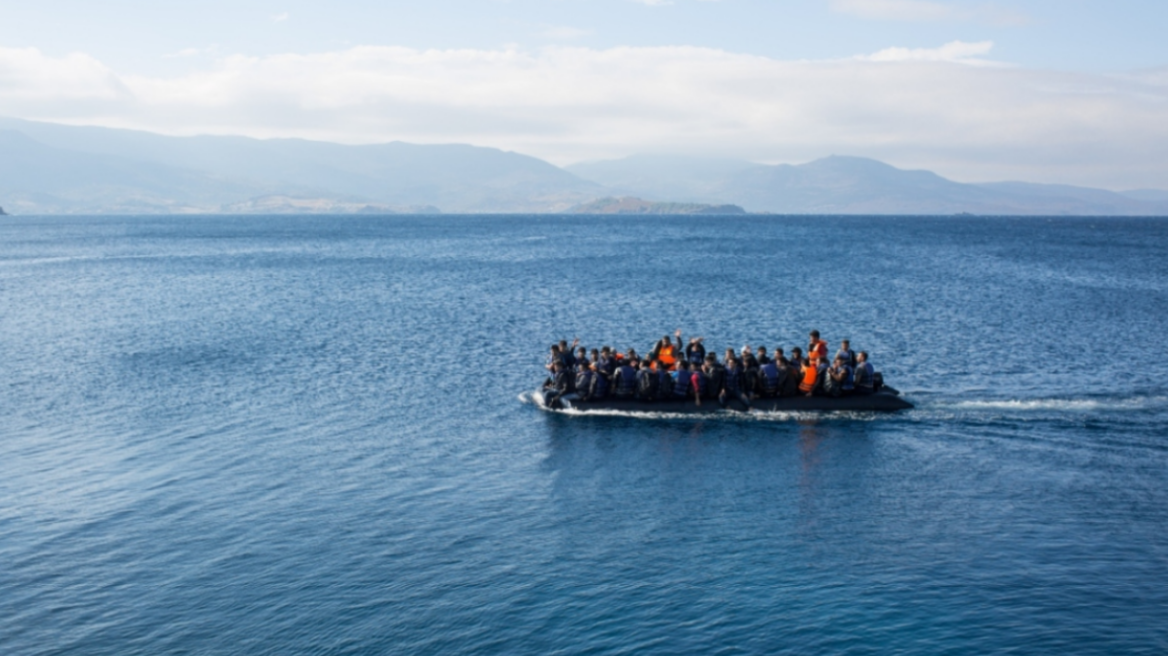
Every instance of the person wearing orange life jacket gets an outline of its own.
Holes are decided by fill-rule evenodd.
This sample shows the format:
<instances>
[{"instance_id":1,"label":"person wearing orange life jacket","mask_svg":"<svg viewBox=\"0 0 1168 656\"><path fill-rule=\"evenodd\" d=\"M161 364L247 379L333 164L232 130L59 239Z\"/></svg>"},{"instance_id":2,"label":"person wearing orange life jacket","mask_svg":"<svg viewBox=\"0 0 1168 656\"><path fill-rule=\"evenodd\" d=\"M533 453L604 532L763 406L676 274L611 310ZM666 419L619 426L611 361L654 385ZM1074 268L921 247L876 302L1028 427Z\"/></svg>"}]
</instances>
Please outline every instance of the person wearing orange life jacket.
<instances>
[{"instance_id":1,"label":"person wearing orange life jacket","mask_svg":"<svg viewBox=\"0 0 1168 656\"><path fill-rule=\"evenodd\" d=\"M822 360L812 359L802 369L802 374L803 378L799 386L799 391L809 397L821 392L822 390L822 381L826 371L827 367L826 361Z\"/></svg>"},{"instance_id":2,"label":"person wearing orange life jacket","mask_svg":"<svg viewBox=\"0 0 1168 656\"><path fill-rule=\"evenodd\" d=\"M681 329L675 330L676 346L671 341L668 335L664 336L654 347L650 356L650 359L659 361L662 366L667 370L674 370L678 361L681 357L683 353L683 347L681 339Z\"/></svg>"},{"instance_id":3,"label":"person wearing orange life jacket","mask_svg":"<svg viewBox=\"0 0 1168 656\"><path fill-rule=\"evenodd\" d=\"M820 338L820 334L818 330L811 330L808 350L808 358L812 360L816 360L824 362L828 359L828 343Z\"/></svg>"}]
</instances>

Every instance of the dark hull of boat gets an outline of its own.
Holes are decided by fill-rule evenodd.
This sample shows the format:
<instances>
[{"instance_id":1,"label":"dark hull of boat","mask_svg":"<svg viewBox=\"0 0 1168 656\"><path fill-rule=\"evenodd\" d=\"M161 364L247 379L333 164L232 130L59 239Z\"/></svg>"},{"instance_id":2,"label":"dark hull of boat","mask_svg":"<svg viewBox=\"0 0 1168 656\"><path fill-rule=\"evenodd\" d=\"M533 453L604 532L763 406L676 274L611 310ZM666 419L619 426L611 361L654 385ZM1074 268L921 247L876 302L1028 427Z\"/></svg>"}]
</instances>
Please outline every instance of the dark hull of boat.
<instances>
[{"instance_id":1,"label":"dark hull of boat","mask_svg":"<svg viewBox=\"0 0 1168 656\"><path fill-rule=\"evenodd\" d=\"M796 396L753 400L750 410L761 412L822 411L864 411L889 412L914 408L912 404L902 398L895 389L885 387L878 392L868 395L856 395L837 398ZM574 395L566 395L553 407L548 407L543 391L537 391L533 396L535 403L548 409L584 412L617 411L639 413L702 414L724 411L746 411L746 407L739 400L732 401L724 408L715 400L703 400L701 406L697 406L694 401L659 401L651 402L610 398L596 401L584 402Z\"/></svg>"}]
</instances>

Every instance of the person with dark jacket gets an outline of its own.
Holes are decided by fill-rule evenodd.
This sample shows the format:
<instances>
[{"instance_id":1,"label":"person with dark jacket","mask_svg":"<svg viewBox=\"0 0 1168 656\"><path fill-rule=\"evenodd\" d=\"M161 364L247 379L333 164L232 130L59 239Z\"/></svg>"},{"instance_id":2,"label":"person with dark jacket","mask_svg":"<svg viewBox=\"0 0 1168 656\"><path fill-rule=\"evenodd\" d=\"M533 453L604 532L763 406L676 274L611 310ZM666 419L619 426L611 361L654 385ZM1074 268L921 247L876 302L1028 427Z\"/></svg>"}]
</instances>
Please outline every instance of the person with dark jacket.
<instances>
[{"instance_id":1,"label":"person with dark jacket","mask_svg":"<svg viewBox=\"0 0 1168 656\"><path fill-rule=\"evenodd\" d=\"M722 389L719 396L719 402L724 408L730 400L736 399L742 402L749 411L751 406L750 397L742 391L744 389L741 365L736 358L731 357L726 360L722 385Z\"/></svg>"},{"instance_id":2,"label":"person with dark jacket","mask_svg":"<svg viewBox=\"0 0 1168 656\"><path fill-rule=\"evenodd\" d=\"M758 387L757 383L759 364L749 346L745 346L742 351L742 355L740 363L741 373L743 380L743 385L742 392L752 399L758 396Z\"/></svg>"},{"instance_id":3,"label":"person with dark jacket","mask_svg":"<svg viewBox=\"0 0 1168 656\"><path fill-rule=\"evenodd\" d=\"M658 389L658 399L666 401L672 399L674 383L674 380L669 370L663 363L657 361Z\"/></svg>"},{"instance_id":4,"label":"person with dark jacket","mask_svg":"<svg viewBox=\"0 0 1168 656\"><path fill-rule=\"evenodd\" d=\"M690 340L685 350L686 359L689 363L692 371L695 367L700 368L704 363L706 352L703 342L704 337L695 337Z\"/></svg>"},{"instance_id":5,"label":"person with dark jacket","mask_svg":"<svg viewBox=\"0 0 1168 656\"><path fill-rule=\"evenodd\" d=\"M610 378L604 371L600 363L593 363L591 367L593 375L590 388L589 395L590 400L602 400L608 396L610 385Z\"/></svg>"},{"instance_id":6,"label":"person with dark jacket","mask_svg":"<svg viewBox=\"0 0 1168 656\"><path fill-rule=\"evenodd\" d=\"M643 360L641 366L636 375L637 385L637 399L650 402L657 399L660 380L659 374L651 361Z\"/></svg>"},{"instance_id":7,"label":"person with dark jacket","mask_svg":"<svg viewBox=\"0 0 1168 656\"><path fill-rule=\"evenodd\" d=\"M863 395L867 395L872 394L876 391L875 386L875 372L873 367L868 360L868 352L862 351L857 354L857 364L854 371L854 377L855 393Z\"/></svg>"},{"instance_id":8,"label":"person with dark jacket","mask_svg":"<svg viewBox=\"0 0 1168 656\"><path fill-rule=\"evenodd\" d=\"M708 381L706 398L715 399L719 399L722 391L725 377L725 368L722 364L718 362L715 355L711 353L706 356L704 368Z\"/></svg>"},{"instance_id":9,"label":"person with dark jacket","mask_svg":"<svg viewBox=\"0 0 1168 656\"><path fill-rule=\"evenodd\" d=\"M613 396L619 399L631 399L635 396L637 389L636 371L626 358L616 369L612 378L612 392Z\"/></svg>"},{"instance_id":10,"label":"person with dark jacket","mask_svg":"<svg viewBox=\"0 0 1168 656\"><path fill-rule=\"evenodd\" d=\"M769 361L760 366L757 380L759 396L763 398L773 398L779 395L787 373L786 368L780 368L776 363Z\"/></svg>"},{"instance_id":11,"label":"person with dark jacket","mask_svg":"<svg viewBox=\"0 0 1168 656\"><path fill-rule=\"evenodd\" d=\"M845 365L854 369L857 363L857 355L850 347L850 340L845 339L841 341L841 348L837 351L836 356L842 358Z\"/></svg>"},{"instance_id":12,"label":"person with dark jacket","mask_svg":"<svg viewBox=\"0 0 1168 656\"><path fill-rule=\"evenodd\" d=\"M591 399L592 388L595 375L592 370L592 365L585 363L581 364L576 375L575 385L576 389L576 393L580 400L587 402Z\"/></svg>"},{"instance_id":13,"label":"person with dark jacket","mask_svg":"<svg viewBox=\"0 0 1168 656\"><path fill-rule=\"evenodd\" d=\"M823 377L823 391L827 396L838 397L849 395L854 388L852 369L845 364L842 356L836 356L826 371Z\"/></svg>"},{"instance_id":14,"label":"person with dark jacket","mask_svg":"<svg viewBox=\"0 0 1168 656\"><path fill-rule=\"evenodd\" d=\"M551 384L545 387L546 401L546 405L550 407L556 407L561 397L570 392L569 375L563 361L556 361L553 365L553 375Z\"/></svg>"},{"instance_id":15,"label":"person with dark jacket","mask_svg":"<svg viewBox=\"0 0 1168 656\"><path fill-rule=\"evenodd\" d=\"M757 354L756 359L760 367L767 364L767 363L771 362L771 358L769 358L767 354L767 350L765 346L759 346L756 352Z\"/></svg>"},{"instance_id":16,"label":"person with dark jacket","mask_svg":"<svg viewBox=\"0 0 1168 656\"><path fill-rule=\"evenodd\" d=\"M688 361L684 360L680 360L677 364L676 377L673 387L673 394L674 400L684 400L688 398L692 384L692 374L690 370Z\"/></svg>"}]
</instances>

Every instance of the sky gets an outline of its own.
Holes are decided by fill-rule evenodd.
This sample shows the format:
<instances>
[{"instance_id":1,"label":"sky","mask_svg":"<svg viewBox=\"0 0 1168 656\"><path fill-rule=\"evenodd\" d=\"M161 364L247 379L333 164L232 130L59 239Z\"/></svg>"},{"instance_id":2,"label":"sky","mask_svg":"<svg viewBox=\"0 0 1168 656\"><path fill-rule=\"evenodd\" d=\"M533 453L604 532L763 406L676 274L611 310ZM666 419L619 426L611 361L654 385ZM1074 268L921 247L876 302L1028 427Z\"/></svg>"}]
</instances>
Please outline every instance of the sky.
<instances>
[{"instance_id":1,"label":"sky","mask_svg":"<svg viewBox=\"0 0 1168 656\"><path fill-rule=\"evenodd\" d=\"M1122 189L1168 187L1168 1L1024 0L433 0L409 3L390 0L276 1L0 0L0 116L147 130L174 135L213 134L306 138L351 143L468 143L523 152L560 165L646 153L728 157L771 163L799 163L834 154L874 157L903 168L925 168L959 181L1023 180Z\"/></svg>"}]
</instances>

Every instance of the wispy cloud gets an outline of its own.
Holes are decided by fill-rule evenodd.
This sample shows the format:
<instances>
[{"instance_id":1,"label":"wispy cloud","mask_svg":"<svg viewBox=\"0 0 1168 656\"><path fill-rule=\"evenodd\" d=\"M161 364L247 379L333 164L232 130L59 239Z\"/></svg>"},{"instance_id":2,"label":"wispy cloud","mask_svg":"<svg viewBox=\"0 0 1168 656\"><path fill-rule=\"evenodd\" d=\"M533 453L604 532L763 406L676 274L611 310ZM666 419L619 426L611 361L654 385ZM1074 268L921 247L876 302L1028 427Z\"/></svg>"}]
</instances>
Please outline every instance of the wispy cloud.
<instances>
[{"instance_id":1,"label":"wispy cloud","mask_svg":"<svg viewBox=\"0 0 1168 656\"><path fill-rule=\"evenodd\" d=\"M562 162L674 149L771 161L802 161L834 152L879 157L901 165L931 168L960 179L1015 178L1108 185L1155 186L1168 176L1168 123L1162 119L1168 102L1168 76L1163 71L1123 76L966 65L988 54L993 44L955 42L929 50L891 49L858 58L823 61L786 61L707 48L665 47L421 50L397 47L356 47L332 52L226 57L179 75L155 76L119 74L87 54L52 57L34 49L0 49L0 115L153 130L173 134L209 133L312 138L357 143L393 141L476 143L525 152Z\"/></svg>"},{"instance_id":2,"label":"wispy cloud","mask_svg":"<svg viewBox=\"0 0 1168 656\"><path fill-rule=\"evenodd\" d=\"M284 22L290 20L290 14L287 12L281 12L270 17L273 22Z\"/></svg>"},{"instance_id":3,"label":"wispy cloud","mask_svg":"<svg viewBox=\"0 0 1168 656\"><path fill-rule=\"evenodd\" d=\"M953 21L969 21L1000 25L1021 25L1029 22L1029 18L1024 13L990 3L978 2L974 3L930 0L829 0L831 8L836 12L874 20L922 22Z\"/></svg>"},{"instance_id":4,"label":"wispy cloud","mask_svg":"<svg viewBox=\"0 0 1168 656\"><path fill-rule=\"evenodd\" d=\"M920 48L914 49L899 47L893 47L881 50L873 54L859 57L864 60L876 62L944 62L985 66L1006 66L1007 64L981 58L992 50L994 45L993 41L973 42L954 41L937 48Z\"/></svg>"}]
</instances>

